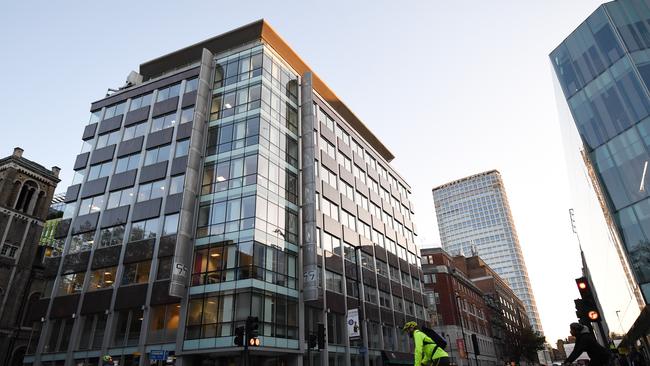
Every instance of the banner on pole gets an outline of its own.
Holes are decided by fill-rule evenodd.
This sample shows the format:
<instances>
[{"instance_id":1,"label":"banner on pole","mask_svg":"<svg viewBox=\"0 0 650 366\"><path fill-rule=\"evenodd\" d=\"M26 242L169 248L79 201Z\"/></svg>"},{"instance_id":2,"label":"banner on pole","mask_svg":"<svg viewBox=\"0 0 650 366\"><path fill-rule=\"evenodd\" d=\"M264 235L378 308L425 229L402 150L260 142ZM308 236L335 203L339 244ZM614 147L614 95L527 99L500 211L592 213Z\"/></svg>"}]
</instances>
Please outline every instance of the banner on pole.
<instances>
[{"instance_id":1,"label":"banner on pole","mask_svg":"<svg viewBox=\"0 0 650 366\"><path fill-rule=\"evenodd\" d=\"M361 337L359 320L359 315L358 308L353 309L348 309L347 316L347 325L348 335L350 339L355 339Z\"/></svg>"}]
</instances>

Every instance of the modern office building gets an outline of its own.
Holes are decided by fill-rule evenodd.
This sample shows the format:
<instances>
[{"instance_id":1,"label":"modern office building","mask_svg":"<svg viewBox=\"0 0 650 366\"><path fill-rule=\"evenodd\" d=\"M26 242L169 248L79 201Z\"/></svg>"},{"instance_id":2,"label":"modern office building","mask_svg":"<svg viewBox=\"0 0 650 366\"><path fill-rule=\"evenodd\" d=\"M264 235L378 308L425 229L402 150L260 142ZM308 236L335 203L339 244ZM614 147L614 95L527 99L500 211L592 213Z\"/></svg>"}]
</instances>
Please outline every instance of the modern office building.
<instances>
[{"instance_id":1,"label":"modern office building","mask_svg":"<svg viewBox=\"0 0 650 366\"><path fill-rule=\"evenodd\" d=\"M389 165L394 156L265 21L261 20L141 64L138 73L132 72L125 87L90 105L90 120L81 133L83 147L74 164L75 176L65 195L66 208L53 238L64 244L62 256L46 258L46 271L51 281L43 300L33 306L34 318L42 320L42 332L32 337L37 351L24 359L30 365L96 365L101 355L110 355L121 365L147 365L157 356L166 354L181 365L233 365L241 362L242 348L234 344L235 329L244 325L249 316L259 317L259 346L250 348L252 363L262 365L378 365L408 357L409 338L399 331L406 320L425 321L421 281L422 276L407 182ZM307 351L307 340L319 323L325 325L328 346ZM347 327L348 313L359 312L359 329Z\"/></svg>"},{"instance_id":2,"label":"modern office building","mask_svg":"<svg viewBox=\"0 0 650 366\"><path fill-rule=\"evenodd\" d=\"M650 43L650 2L642 0L620 0L606 3L600 6L565 39L549 56L555 73L556 92L570 178L578 232L594 284L599 296L605 317L613 331L626 332L633 338L648 333L647 322L640 328L628 329L650 297L650 199L648 191L648 162L650 158ZM621 324L619 330L612 324Z\"/></svg>"},{"instance_id":3,"label":"modern office building","mask_svg":"<svg viewBox=\"0 0 650 366\"><path fill-rule=\"evenodd\" d=\"M49 205L59 180L58 176L60 171L58 167L46 168L24 157L22 149L17 147L10 156L0 159L0 364L13 366L22 364L24 354L28 352L28 345L32 329L32 318L28 311L29 306L41 297L45 283L43 273L42 262L43 250L38 244L48 213ZM36 330L40 329L40 323L36 322Z\"/></svg>"},{"instance_id":4,"label":"modern office building","mask_svg":"<svg viewBox=\"0 0 650 366\"><path fill-rule=\"evenodd\" d=\"M435 208L442 246L448 252L453 255L478 255L501 277L506 281L515 293L524 303L532 328L536 331L543 333L542 327L532 289L502 180L499 171L492 170L444 184L433 189Z\"/></svg>"},{"instance_id":5,"label":"modern office building","mask_svg":"<svg viewBox=\"0 0 650 366\"><path fill-rule=\"evenodd\" d=\"M430 304L428 311L432 308L436 309L434 317L431 321L434 329L446 338L448 345L447 350L453 363L460 366L487 366L502 365L509 360L498 354L494 341L490 324L489 310L486 300L485 295L469 276L464 256L452 257L441 248L425 248L421 250L424 278L425 296ZM479 350L478 354L474 352L472 334L476 337Z\"/></svg>"}]
</instances>

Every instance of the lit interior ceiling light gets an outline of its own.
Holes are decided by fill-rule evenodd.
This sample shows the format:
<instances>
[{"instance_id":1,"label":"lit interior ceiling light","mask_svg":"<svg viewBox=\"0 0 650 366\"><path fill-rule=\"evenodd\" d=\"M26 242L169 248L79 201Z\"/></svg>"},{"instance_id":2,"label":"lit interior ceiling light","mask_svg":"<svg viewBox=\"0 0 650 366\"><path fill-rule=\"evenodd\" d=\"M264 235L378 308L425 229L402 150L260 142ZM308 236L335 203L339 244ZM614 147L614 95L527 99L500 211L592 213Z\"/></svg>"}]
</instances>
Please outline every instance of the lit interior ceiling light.
<instances>
[{"instance_id":1,"label":"lit interior ceiling light","mask_svg":"<svg viewBox=\"0 0 650 366\"><path fill-rule=\"evenodd\" d=\"M227 108L232 108L232 105L228 103L226 103L225 106Z\"/></svg>"},{"instance_id":2,"label":"lit interior ceiling light","mask_svg":"<svg viewBox=\"0 0 650 366\"><path fill-rule=\"evenodd\" d=\"M213 257L217 257L221 255L218 253L213 253L209 256Z\"/></svg>"},{"instance_id":3,"label":"lit interior ceiling light","mask_svg":"<svg viewBox=\"0 0 650 366\"><path fill-rule=\"evenodd\" d=\"M221 182L225 181L225 178L222 176L217 176L217 182Z\"/></svg>"},{"instance_id":4,"label":"lit interior ceiling light","mask_svg":"<svg viewBox=\"0 0 650 366\"><path fill-rule=\"evenodd\" d=\"M104 272L104 275L111 275L111 272Z\"/></svg>"},{"instance_id":5,"label":"lit interior ceiling light","mask_svg":"<svg viewBox=\"0 0 650 366\"><path fill-rule=\"evenodd\" d=\"M646 191L645 190L645 178L648 166L648 161L646 160L644 164L644 166L641 179L639 190L642 192Z\"/></svg>"}]
</instances>

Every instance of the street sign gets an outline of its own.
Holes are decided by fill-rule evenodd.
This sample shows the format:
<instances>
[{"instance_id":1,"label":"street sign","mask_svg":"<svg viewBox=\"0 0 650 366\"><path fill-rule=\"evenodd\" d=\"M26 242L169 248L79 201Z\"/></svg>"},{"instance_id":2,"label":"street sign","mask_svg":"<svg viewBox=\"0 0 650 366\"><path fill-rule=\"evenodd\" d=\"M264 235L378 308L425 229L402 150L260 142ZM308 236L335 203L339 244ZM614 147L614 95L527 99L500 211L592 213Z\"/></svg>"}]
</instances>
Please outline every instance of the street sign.
<instances>
[{"instance_id":1,"label":"street sign","mask_svg":"<svg viewBox=\"0 0 650 366\"><path fill-rule=\"evenodd\" d=\"M347 323L348 337L351 339L355 339L360 338L361 334L360 332L359 317L359 312L357 308L353 309L348 309L347 316Z\"/></svg>"},{"instance_id":2,"label":"street sign","mask_svg":"<svg viewBox=\"0 0 650 366\"><path fill-rule=\"evenodd\" d=\"M150 360L159 361L163 361L167 359L167 351L165 350L151 350L149 353L149 358Z\"/></svg>"}]
</instances>

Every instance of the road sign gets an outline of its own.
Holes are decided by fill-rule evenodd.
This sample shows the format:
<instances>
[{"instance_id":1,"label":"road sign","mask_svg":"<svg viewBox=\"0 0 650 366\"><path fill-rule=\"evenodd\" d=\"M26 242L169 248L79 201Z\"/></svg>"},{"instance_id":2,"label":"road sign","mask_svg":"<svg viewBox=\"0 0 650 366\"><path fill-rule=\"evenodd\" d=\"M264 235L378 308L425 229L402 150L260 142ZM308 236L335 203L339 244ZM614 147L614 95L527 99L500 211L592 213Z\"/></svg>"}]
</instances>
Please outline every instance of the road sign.
<instances>
[{"instance_id":1,"label":"road sign","mask_svg":"<svg viewBox=\"0 0 650 366\"><path fill-rule=\"evenodd\" d=\"M159 361L163 361L167 359L167 351L165 350L151 350L149 353L149 358L150 360Z\"/></svg>"}]
</instances>

